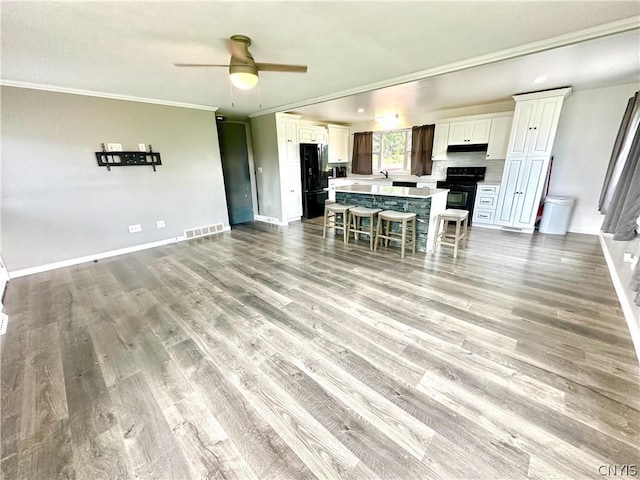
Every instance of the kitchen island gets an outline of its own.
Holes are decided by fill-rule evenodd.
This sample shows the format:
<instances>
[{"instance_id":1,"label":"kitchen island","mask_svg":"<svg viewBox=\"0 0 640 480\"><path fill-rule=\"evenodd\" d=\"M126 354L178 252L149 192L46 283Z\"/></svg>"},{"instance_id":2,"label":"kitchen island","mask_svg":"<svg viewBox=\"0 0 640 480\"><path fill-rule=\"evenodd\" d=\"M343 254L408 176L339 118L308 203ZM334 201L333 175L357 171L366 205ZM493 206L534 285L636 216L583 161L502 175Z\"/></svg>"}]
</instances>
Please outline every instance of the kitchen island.
<instances>
[{"instance_id":1,"label":"kitchen island","mask_svg":"<svg viewBox=\"0 0 640 480\"><path fill-rule=\"evenodd\" d=\"M448 189L399 187L379 185L348 185L335 188L336 199L338 203L385 210L416 213L416 250L424 252L432 251L433 241L435 234L437 215L443 212L446 208ZM399 229L399 224L393 224L394 230Z\"/></svg>"}]
</instances>

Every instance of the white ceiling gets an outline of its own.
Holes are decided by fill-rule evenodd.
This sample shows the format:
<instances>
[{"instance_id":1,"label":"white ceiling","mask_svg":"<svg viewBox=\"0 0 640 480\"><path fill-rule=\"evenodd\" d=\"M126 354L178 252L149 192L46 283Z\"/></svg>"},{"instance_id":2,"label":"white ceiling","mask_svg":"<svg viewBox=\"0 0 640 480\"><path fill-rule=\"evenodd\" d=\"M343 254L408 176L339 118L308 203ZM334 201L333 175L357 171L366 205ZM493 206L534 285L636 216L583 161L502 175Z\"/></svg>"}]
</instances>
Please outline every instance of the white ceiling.
<instances>
[{"instance_id":1,"label":"white ceiling","mask_svg":"<svg viewBox=\"0 0 640 480\"><path fill-rule=\"evenodd\" d=\"M571 86L576 91L586 89L640 82L640 29L499 62L467 69L390 87L379 89L290 110L312 119L348 123L366 122L386 113L396 113L401 117L410 117L434 111L509 101L514 94ZM545 76L546 80L540 83L534 83L534 79Z\"/></svg>"},{"instance_id":2,"label":"white ceiling","mask_svg":"<svg viewBox=\"0 0 640 480\"><path fill-rule=\"evenodd\" d=\"M3 84L44 86L215 107L227 115L241 116L306 103L318 98L331 98L404 76L420 76L420 72L598 26L639 16L639 1L458 2L35 2L1 1L1 76ZM591 58L589 51L579 49L538 60L533 57L479 68L479 77L472 81L462 71L449 77L459 87L447 88L441 79L432 79L395 90L392 98L404 97L407 109L418 103L439 108L494 101L523 89L531 74L520 69L538 70L541 64L548 65L549 81L555 84L565 77L571 85L585 64L573 58ZM257 62L308 64L308 74L261 73L260 88L247 92L231 90L226 69L189 69L173 67L173 62L196 63L227 63L229 56L220 39L241 33L253 38L252 53ZM587 81L595 85L621 78L637 79L638 45L637 30L615 44L597 47L606 52L605 61L620 55L620 62L633 66L617 73L618 63L612 68L599 68L600 73L609 70L608 80L595 75ZM361 97L369 110L377 106L381 93Z\"/></svg>"}]
</instances>

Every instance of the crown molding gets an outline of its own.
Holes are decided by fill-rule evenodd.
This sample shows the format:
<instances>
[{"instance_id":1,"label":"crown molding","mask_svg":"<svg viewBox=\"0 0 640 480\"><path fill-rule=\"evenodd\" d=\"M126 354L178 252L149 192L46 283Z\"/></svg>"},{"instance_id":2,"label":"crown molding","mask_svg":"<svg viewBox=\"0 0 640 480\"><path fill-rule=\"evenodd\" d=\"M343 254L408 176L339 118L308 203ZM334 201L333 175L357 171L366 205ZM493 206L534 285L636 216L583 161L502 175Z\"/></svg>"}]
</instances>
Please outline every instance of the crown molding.
<instances>
[{"instance_id":1,"label":"crown molding","mask_svg":"<svg viewBox=\"0 0 640 480\"><path fill-rule=\"evenodd\" d=\"M194 104L157 99L124 95L62 87L50 85L8 80L0 80L0 85L3 86L38 90L87 96L111 99L135 102L177 107L210 111L215 112L220 107L214 107L206 105Z\"/></svg>"},{"instance_id":2,"label":"crown molding","mask_svg":"<svg viewBox=\"0 0 640 480\"><path fill-rule=\"evenodd\" d=\"M572 92L572 87L564 87L566 88L553 89L538 91L529 93L517 94L512 97L516 102L528 100L535 100L543 98L563 96L561 97L568 97Z\"/></svg>"},{"instance_id":3,"label":"crown molding","mask_svg":"<svg viewBox=\"0 0 640 480\"><path fill-rule=\"evenodd\" d=\"M251 118L271 113L280 112L353 95L454 72L524 56L603 37L616 34L639 29L640 25L640 15L629 18L561 35L488 54L419 71L382 81L339 92L256 112L247 116Z\"/></svg>"}]
</instances>

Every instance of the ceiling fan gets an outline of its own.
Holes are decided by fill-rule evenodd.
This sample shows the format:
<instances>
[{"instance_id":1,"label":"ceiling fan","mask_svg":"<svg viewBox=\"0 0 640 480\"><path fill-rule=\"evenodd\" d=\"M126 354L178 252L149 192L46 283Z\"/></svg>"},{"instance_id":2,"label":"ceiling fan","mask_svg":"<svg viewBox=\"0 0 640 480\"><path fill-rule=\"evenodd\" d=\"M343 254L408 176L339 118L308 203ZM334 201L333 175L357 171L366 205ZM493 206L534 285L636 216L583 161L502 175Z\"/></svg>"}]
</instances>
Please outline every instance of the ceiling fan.
<instances>
[{"instance_id":1,"label":"ceiling fan","mask_svg":"<svg viewBox=\"0 0 640 480\"><path fill-rule=\"evenodd\" d=\"M204 64L174 63L175 66L182 67L228 67L231 81L236 87L246 90L253 88L258 83L258 71L307 73L307 65L292 65L268 63L261 63L255 62L248 48L252 44L250 37L243 35L233 35L227 41L227 47L231 55L230 65L218 64Z\"/></svg>"}]
</instances>

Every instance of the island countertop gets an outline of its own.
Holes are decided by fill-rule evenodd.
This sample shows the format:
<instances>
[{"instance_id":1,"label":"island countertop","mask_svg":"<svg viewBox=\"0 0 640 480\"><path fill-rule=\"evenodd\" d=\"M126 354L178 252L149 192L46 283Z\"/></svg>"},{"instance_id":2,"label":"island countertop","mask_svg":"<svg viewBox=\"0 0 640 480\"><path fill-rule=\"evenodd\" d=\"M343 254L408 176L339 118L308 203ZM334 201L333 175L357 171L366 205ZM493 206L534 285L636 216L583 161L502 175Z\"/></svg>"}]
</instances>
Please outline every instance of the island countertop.
<instances>
[{"instance_id":1,"label":"island countertop","mask_svg":"<svg viewBox=\"0 0 640 480\"><path fill-rule=\"evenodd\" d=\"M449 189L433 188L398 187L381 185L345 185L334 188L336 192L340 192L361 194L389 196L421 198L429 198L439 194L448 193Z\"/></svg>"}]
</instances>

